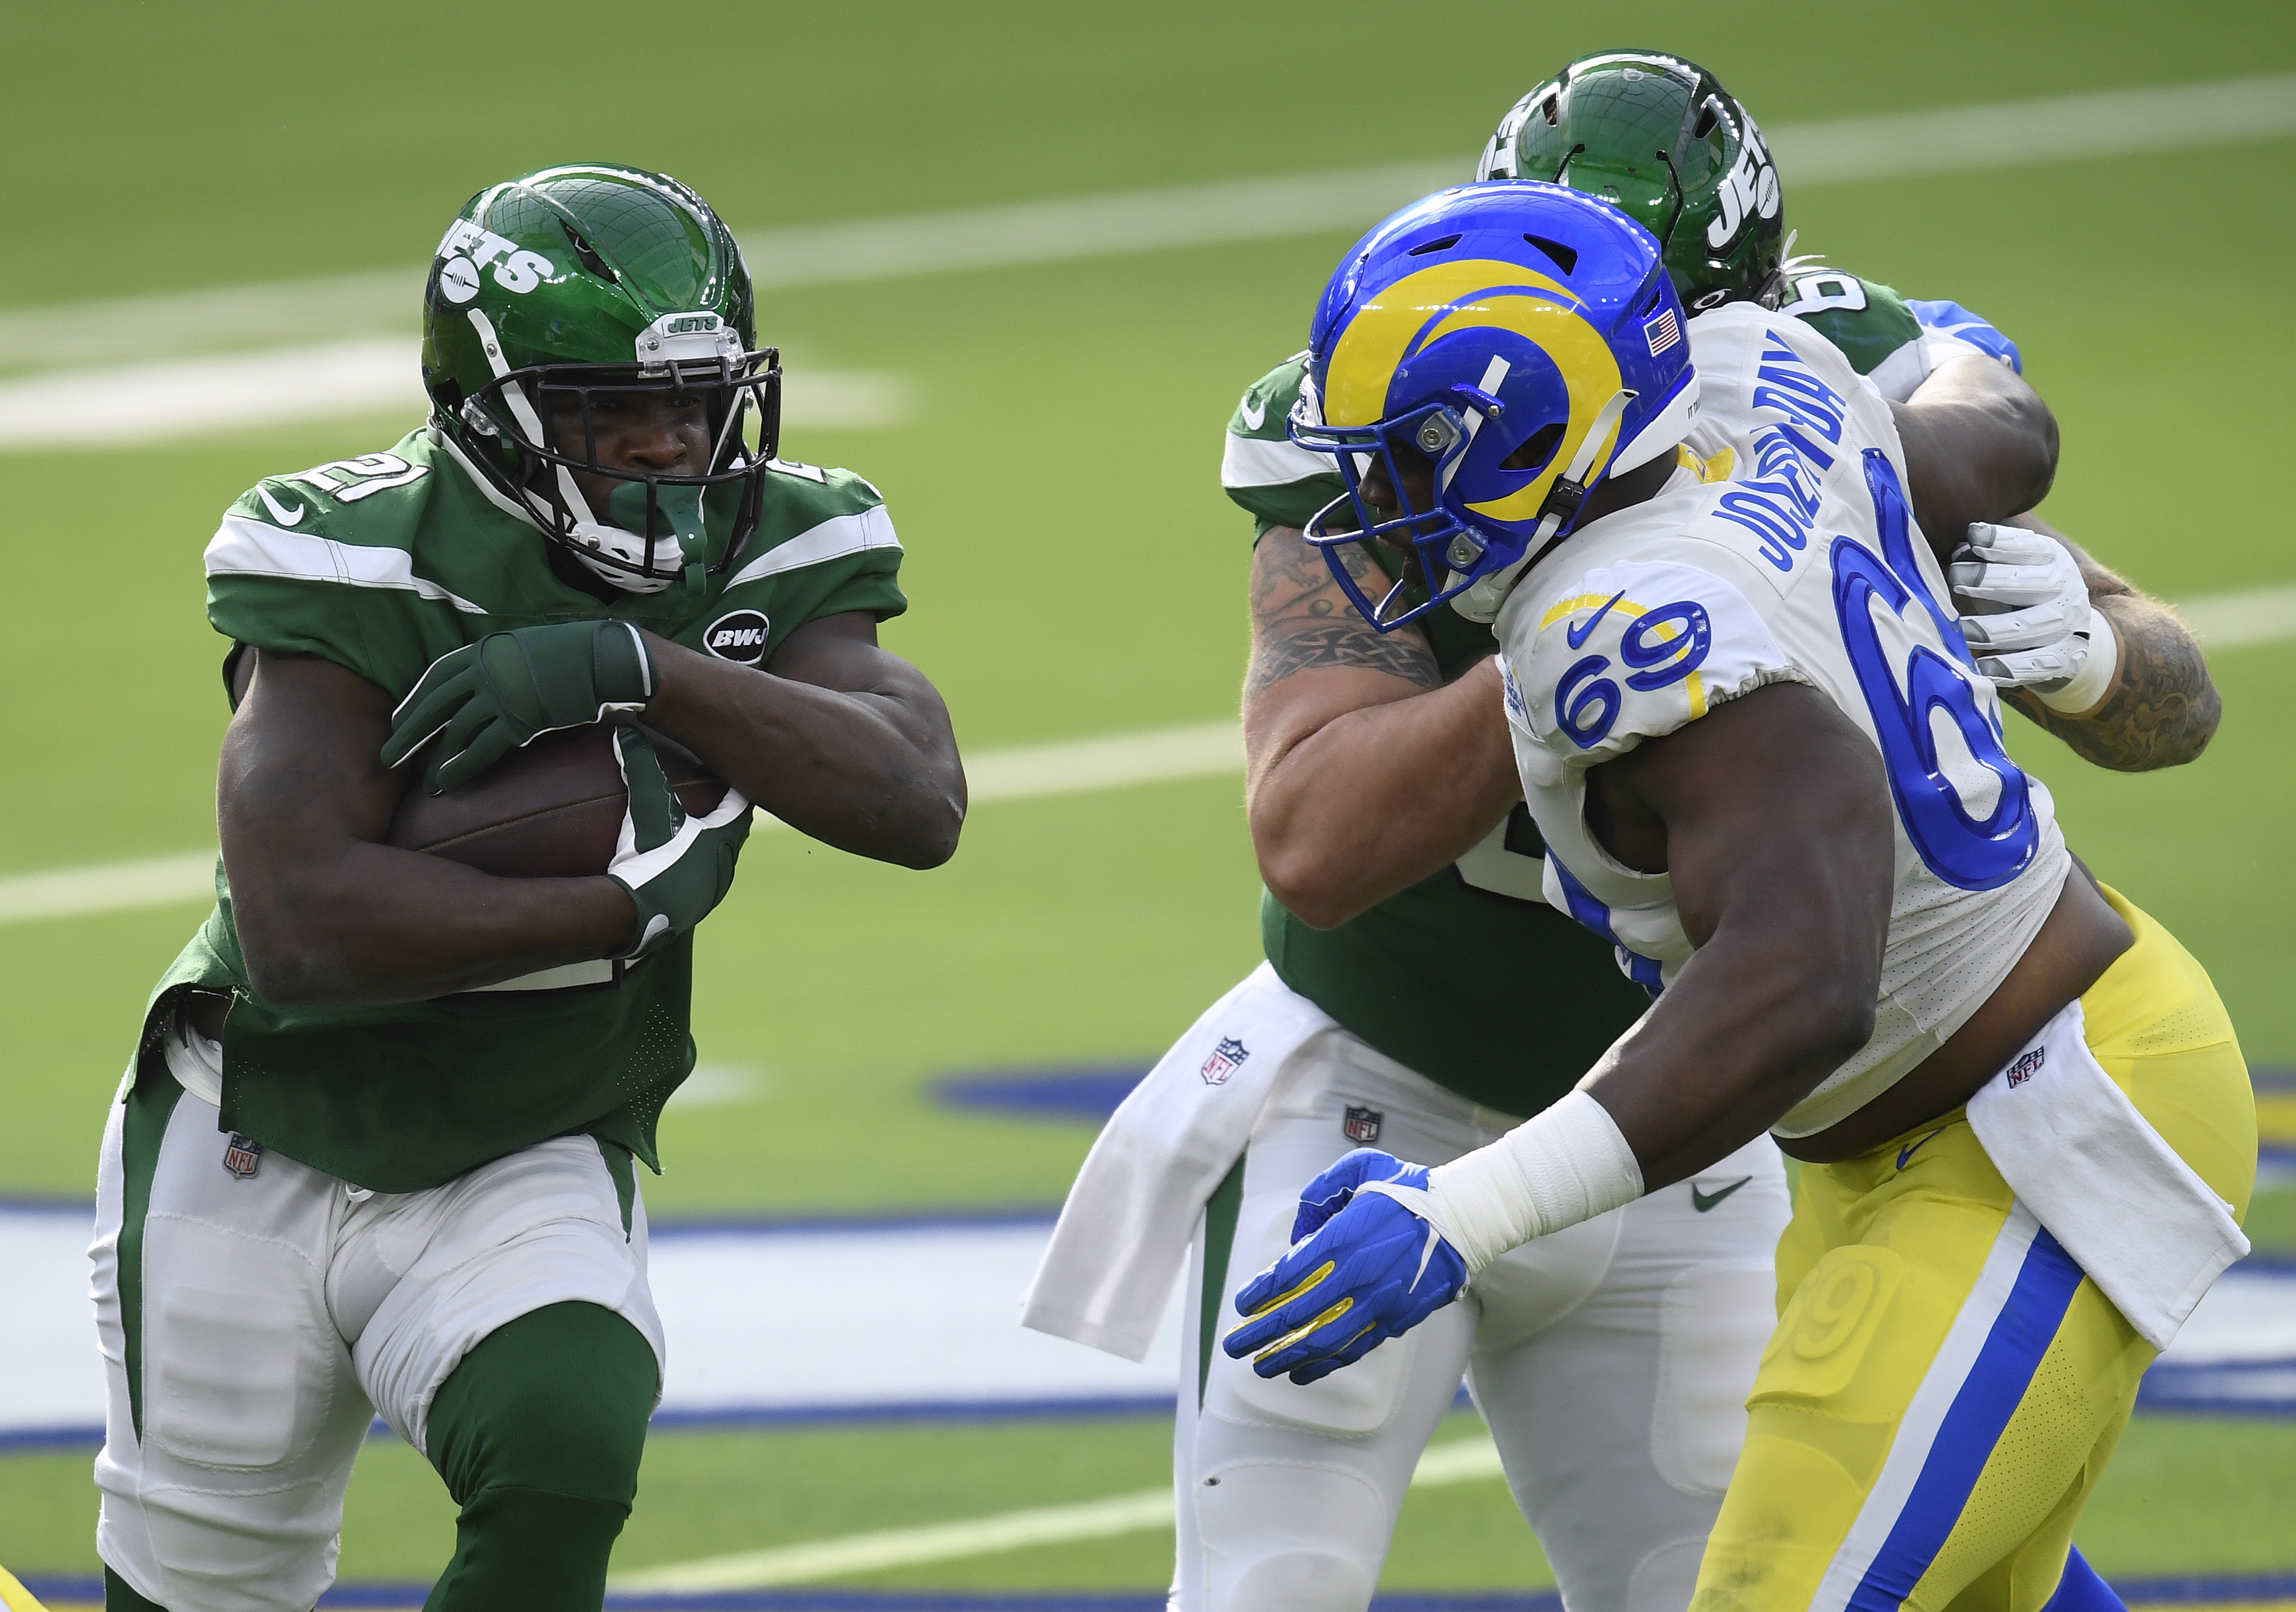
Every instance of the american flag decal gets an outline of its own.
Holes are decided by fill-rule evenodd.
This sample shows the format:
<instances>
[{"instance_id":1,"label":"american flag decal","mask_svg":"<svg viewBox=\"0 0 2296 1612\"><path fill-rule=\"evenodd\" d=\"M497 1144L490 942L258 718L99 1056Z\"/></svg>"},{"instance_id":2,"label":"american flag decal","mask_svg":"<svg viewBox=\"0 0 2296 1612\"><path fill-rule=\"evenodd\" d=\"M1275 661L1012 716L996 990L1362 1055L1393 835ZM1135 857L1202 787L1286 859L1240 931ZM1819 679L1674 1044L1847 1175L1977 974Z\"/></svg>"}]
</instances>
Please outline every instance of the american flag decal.
<instances>
[{"instance_id":1,"label":"american flag decal","mask_svg":"<svg viewBox=\"0 0 2296 1612\"><path fill-rule=\"evenodd\" d=\"M1649 352L1654 358L1679 342L1682 339L1679 320L1673 308L1666 308L1644 326Z\"/></svg>"}]
</instances>

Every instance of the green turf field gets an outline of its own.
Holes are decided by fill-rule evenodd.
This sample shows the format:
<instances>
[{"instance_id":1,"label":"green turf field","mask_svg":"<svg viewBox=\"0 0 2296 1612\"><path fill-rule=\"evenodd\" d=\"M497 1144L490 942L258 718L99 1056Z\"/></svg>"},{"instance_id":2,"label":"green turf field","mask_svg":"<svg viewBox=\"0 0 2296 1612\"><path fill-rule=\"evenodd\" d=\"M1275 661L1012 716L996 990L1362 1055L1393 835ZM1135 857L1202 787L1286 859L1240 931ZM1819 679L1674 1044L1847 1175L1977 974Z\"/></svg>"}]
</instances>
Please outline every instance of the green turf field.
<instances>
[{"instance_id":1,"label":"green turf field","mask_svg":"<svg viewBox=\"0 0 2296 1612\"><path fill-rule=\"evenodd\" d=\"M1744 12L1671 3L1638 7L1628 39L1586 10L1540 21L1521 6L1021 6L756 7L679 21L663 46L629 8L572 0L550 7L157 7L101 1L8 16L4 136L0 308L420 264L461 201L484 182L551 160L604 155L677 172L739 226L782 225L1456 154L1463 169L1501 111L1551 64L1598 45L1658 43L1704 59L1768 126L1964 102L2296 70L2296 11L2278 5L1995 4ZM898 374L918 403L890 430L792 432L787 454L858 468L883 488L904 537L912 612L884 636L940 682L967 746L989 748L1232 715L1242 669L1248 523L1218 492L1218 431L1239 389L1303 341L1308 306L1349 236L1341 234L769 293L759 321L791 362ZM1257 959L1256 884L1233 778L980 808L949 867L923 876L857 861L787 834L759 836L700 948L696 1025L703 1059L759 1072L752 1098L668 1115L654 1213L1052 1202L1065 1188L1090 1129L948 1114L925 1088L952 1071L1146 1059ZM1799 192L1784 175L1798 250L1983 313L2016 337L2065 429L2061 481L2044 513L2143 585L2171 598L2296 580L2281 468L2296 429L2287 265L2296 255L2296 142L2282 141ZM223 506L258 475L387 445L414 421L381 417L133 452L0 453L20 611L0 639L9 786L0 793L0 876L211 844L220 645L201 618L199 552ZM2176 930L2216 976L2254 1062L2296 1065L2296 935L2278 922L2296 879L2295 768L2273 725L2296 697L2287 642L2213 656L2226 717L2201 765L2143 779L2094 773L2030 727L2010 731L2092 866ZM1142 1421L660 1436L624 1557L627 1566L1143 1488L1168 1470L1164 1428ZM98 1132L147 988L201 914L189 906L0 926L0 1113L17 1144L0 1161L0 1192L86 1195ZM2296 1534L2273 1522L2296 1480L2296 1427L2140 1419L2083 1529L2100 1568L2135 1574L2296 1569ZM1545 1583L1544 1564L1494 1482L1414 1497L1389 1582L1436 1588ZM355 1481L345 1575L419 1579L445 1559L448 1509L410 1451L378 1444ZM0 1456L0 1559L21 1573L93 1570L83 1456ZM1169 1569L1162 1534L912 1569L877 1582L975 1586L1152 1586ZM2296 1189L2259 1197L2259 1239L2296 1247Z\"/></svg>"}]
</instances>

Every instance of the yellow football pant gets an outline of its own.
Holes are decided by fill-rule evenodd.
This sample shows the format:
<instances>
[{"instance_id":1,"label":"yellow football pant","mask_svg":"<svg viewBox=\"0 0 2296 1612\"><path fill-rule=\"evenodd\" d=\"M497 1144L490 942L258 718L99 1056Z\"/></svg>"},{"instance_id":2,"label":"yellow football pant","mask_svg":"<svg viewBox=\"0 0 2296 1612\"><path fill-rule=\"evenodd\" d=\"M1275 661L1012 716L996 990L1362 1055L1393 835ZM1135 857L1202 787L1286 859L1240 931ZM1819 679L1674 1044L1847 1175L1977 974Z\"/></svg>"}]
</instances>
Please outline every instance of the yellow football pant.
<instances>
[{"instance_id":1,"label":"yellow football pant","mask_svg":"<svg viewBox=\"0 0 2296 1612\"><path fill-rule=\"evenodd\" d=\"M1794 1214L1777 1252L1781 1315L1750 1396L1750 1432L1702 1562L1692 1612L2038 1612L2063 1575L2075 1521L2119 1439L2153 1352L2019 1203L1956 1110L1849 1161L1802 1167ZM2083 998L2087 1046L2144 1118L2242 1217L2255 1181L2256 1133L2252 1091L2232 1026L2204 971L2165 930L2109 890L2136 940Z\"/></svg>"},{"instance_id":2,"label":"yellow football pant","mask_svg":"<svg viewBox=\"0 0 2296 1612\"><path fill-rule=\"evenodd\" d=\"M0 1607L10 1612L43 1612L40 1603L27 1591L19 1582L4 1568L0 1568Z\"/></svg>"}]
</instances>

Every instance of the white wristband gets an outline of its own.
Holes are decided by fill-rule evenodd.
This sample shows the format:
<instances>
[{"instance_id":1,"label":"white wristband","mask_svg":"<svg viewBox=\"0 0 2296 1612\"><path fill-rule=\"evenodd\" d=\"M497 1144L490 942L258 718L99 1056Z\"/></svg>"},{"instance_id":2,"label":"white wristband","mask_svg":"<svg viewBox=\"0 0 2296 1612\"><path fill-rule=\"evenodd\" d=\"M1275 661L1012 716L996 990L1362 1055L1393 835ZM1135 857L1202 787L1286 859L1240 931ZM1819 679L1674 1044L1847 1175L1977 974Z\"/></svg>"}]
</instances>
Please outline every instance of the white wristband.
<instances>
[{"instance_id":1,"label":"white wristband","mask_svg":"<svg viewBox=\"0 0 2296 1612\"><path fill-rule=\"evenodd\" d=\"M2046 707L2067 715L2087 712L2101 702L2112 687L2117 672L2120 651L2117 634L2104 613L2092 609L2087 651L2079 673L2054 691L2035 690L2036 695Z\"/></svg>"},{"instance_id":2,"label":"white wristband","mask_svg":"<svg viewBox=\"0 0 2296 1612\"><path fill-rule=\"evenodd\" d=\"M1609 1111L1584 1090L1575 1090L1495 1142L1431 1172L1427 1195L1436 1213L1431 1217L1462 1254L1472 1276L1515 1246L1616 1208L1642 1197L1644 1188L1639 1164Z\"/></svg>"}]
</instances>

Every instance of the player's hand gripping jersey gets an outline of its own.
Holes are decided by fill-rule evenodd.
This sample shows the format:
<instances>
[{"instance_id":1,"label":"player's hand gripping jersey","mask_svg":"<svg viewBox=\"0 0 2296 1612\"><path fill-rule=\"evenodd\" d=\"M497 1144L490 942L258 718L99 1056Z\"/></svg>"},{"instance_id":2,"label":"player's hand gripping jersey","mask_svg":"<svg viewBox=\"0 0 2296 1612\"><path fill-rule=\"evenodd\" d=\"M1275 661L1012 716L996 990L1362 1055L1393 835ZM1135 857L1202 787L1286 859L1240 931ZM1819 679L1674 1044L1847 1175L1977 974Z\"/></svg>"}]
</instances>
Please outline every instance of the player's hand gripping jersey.
<instances>
[{"instance_id":1,"label":"player's hand gripping jersey","mask_svg":"<svg viewBox=\"0 0 2296 1612\"><path fill-rule=\"evenodd\" d=\"M1985 1000L2038 933L2061 891L2069 860L2046 790L2006 755L1997 691L1973 670L1945 604L1945 580L1906 504L1902 452L1886 402L1808 325L1742 302L1690 325L1702 407L1689 448L1709 462L1731 455L1734 479L1712 483L1679 472L1656 498L1582 527L1512 592L1496 622L1519 763L1531 810L1548 843L1547 898L1614 943L1626 971L1655 993L1692 955L1667 877L1629 871L1595 843L1582 814L1588 770L1767 683L1794 680L1820 689L1874 740L1886 765L1898 827L1894 894L1874 1037L1777 1125L1780 1135L1810 1134L1852 1113L1930 1054Z\"/></svg>"},{"instance_id":2,"label":"player's hand gripping jersey","mask_svg":"<svg viewBox=\"0 0 2296 1612\"><path fill-rule=\"evenodd\" d=\"M206 550L209 621L239 646L328 658L402 699L439 656L497 630L603 617L626 621L700 652L756 667L807 621L854 610L888 618L906 608L897 578L902 550L876 490L848 472L784 464L766 478L762 514L745 547L701 590L615 591L594 582L424 431L391 448L265 480L234 505ZM248 983L220 862L217 908L160 982L147 1016L140 1057L156 1058L184 988L230 994L219 1100L223 1125L308 1165L381 1192L416 1191L548 1137L584 1131L625 1146L652 1166L660 1107L692 1068L690 933L635 965L598 965L595 981L580 989L520 989L520 983L403 1006L285 1007L263 1001Z\"/></svg>"}]
</instances>

